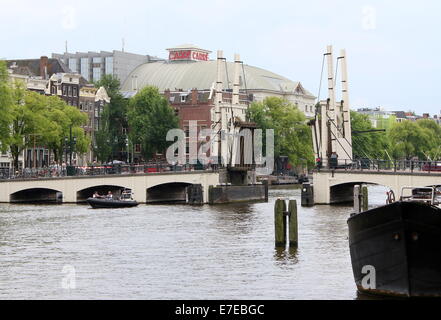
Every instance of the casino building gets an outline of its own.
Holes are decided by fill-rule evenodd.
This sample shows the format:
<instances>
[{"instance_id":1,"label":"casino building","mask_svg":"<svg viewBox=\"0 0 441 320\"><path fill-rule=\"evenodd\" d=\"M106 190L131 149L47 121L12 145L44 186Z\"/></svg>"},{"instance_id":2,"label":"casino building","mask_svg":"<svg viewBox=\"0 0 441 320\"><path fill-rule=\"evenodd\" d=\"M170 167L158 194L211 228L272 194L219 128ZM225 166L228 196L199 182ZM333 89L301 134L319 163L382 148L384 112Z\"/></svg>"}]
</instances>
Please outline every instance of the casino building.
<instances>
[{"instance_id":1,"label":"casino building","mask_svg":"<svg viewBox=\"0 0 441 320\"><path fill-rule=\"evenodd\" d=\"M139 90L146 86L152 85L158 87L161 93L172 92L179 92L181 100L173 102L180 104L191 100L191 91L196 89L200 92L213 90L215 86L217 71L216 59L210 60L211 51L189 44L167 49L169 53L169 60L145 63L135 68L128 76L122 85L121 92L127 97L133 96ZM246 94L250 101L261 101L265 98L271 96L282 97L297 105L300 110L304 112L307 117L314 117L314 111L315 97L297 81L292 81L278 74L256 67L243 64L242 72L239 78L240 86L240 92ZM225 66L223 70L224 88L227 92L232 90L233 86L234 62L225 61Z\"/></svg>"}]
</instances>

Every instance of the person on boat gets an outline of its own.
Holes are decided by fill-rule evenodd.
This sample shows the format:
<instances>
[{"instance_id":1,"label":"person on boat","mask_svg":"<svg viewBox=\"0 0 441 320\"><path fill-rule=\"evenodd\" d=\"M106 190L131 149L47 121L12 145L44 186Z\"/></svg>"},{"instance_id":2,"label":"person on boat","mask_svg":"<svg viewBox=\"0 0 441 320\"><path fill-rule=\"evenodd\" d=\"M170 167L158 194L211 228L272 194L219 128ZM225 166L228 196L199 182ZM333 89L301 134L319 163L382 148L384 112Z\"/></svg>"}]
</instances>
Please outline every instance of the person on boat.
<instances>
[{"instance_id":1,"label":"person on boat","mask_svg":"<svg viewBox=\"0 0 441 320\"><path fill-rule=\"evenodd\" d=\"M93 193L93 198L103 198L102 194L101 196L96 190L94 194Z\"/></svg>"},{"instance_id":2,"label":"person on boat","mask_svg":"<svg viewBox=\"0 0 441 320\"><path fill-rule=\"evenodd\" d=\"M108 191L108 193L106 197L106 198L111 200L112 198L113 200L113 196L111 191Z\"/></svg>"}]
</instances>

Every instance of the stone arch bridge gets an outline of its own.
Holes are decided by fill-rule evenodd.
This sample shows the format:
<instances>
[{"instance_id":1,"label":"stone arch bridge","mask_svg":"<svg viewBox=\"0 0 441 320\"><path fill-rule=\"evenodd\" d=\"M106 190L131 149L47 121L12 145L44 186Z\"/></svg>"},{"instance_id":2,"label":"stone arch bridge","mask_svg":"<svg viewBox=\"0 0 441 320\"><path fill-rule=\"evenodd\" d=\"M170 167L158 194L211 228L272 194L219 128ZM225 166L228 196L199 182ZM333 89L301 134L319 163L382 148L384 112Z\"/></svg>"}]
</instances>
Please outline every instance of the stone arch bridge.
<instances>
[{"instance_id":1,"label":"stone arch bridge","mask_svg":"<svg viewBox=\"0 0 441 320\"><path fill-rule=\"evenodd\" d=\"M84 201L97 190L101 195L111 191L116 194L125 188L131 189L134 194L134 199L141 203L168 202L185 202L188 195L188 186L200 185L202 188L202 203L208 203L208 191L210 186L215 186L219 184L219 173L211 171L192 171L190 172L174 172L143 174L110 175L92 176L78 176L54 178L20 179L0 180L0 202L11 202L16 203L25 202L54 201L66 203L75 203Z\"/></svg>"},{"instance_id":2,"label":"stone arch bridge","mask_svg":"<svg viewBox=\"0 0 441 320\"><path fill-rule=\"evenodd\" d=\"M381 185L393 190L398 199L401 192L401 188L406 186L413 187L441 185L441 172L416 172L372 171L356 171L334 170L321 170L313 172L314 200L314 204L333 204L353 201L353 189L354 185L363 184L370 184Z\"/></svg>"}]
</instances>

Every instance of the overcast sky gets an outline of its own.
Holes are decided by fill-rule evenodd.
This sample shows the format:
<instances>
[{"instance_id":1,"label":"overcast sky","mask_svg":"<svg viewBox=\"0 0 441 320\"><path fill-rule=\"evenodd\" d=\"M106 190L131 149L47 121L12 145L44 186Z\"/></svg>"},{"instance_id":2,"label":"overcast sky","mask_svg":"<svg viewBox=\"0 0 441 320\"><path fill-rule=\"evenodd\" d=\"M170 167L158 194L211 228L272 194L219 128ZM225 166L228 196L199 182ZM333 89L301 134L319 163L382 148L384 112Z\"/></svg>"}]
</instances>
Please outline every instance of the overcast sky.
<instances>
[{"instance_id":1,"label":"overcast sky","mask_svg":"<svg viewBox=\"0 0 441 320\"><path fill-rule=\"evenodd\" d=\"M333 0L324 1L312 0L307 1L213 0L124 1L100 0L52 1L0 0L0 59L32 58L64 52L67 39L69 52L83 51L120 50L124 38L126 51L167 57L166 48L185 43L191 43L213 52L210 58L214 59L216 50L222 49L228 60L233 60L234 53L240 53L244 63L266 69L302 83L308 90L317 95L323 54L328 44L333 44L336 55L342 47L347 50L351 108L384 106L387 110L413 110L420 114L424 112L439 113L441 108L441 2L437 0L408 1L404 0L361 1ZM324 78L321 99L326 96L326 78Z\"/></svg>"}]
</instances>

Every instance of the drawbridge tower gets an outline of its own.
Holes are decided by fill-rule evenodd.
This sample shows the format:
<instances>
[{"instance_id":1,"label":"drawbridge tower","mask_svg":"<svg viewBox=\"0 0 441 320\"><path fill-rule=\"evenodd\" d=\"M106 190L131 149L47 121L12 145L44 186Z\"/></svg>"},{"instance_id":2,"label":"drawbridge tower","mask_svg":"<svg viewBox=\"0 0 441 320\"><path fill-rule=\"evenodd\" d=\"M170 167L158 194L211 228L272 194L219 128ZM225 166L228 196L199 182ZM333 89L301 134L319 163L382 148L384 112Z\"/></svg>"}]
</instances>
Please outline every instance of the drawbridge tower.
<instances>
[{"instance_id":1,"label":"drawbridge tower","mask_svg":"<svg viewBox=\"0 0 441 320\"><path fill-rule=\"evenodd\" d=\"M247 121L246 116L246 112L248 108L248 101L240 100L240 72L242 65L239 54L235 54L234 59L234 67L233 86L232 90L224 91L224 74L227 78L226 81L229 89L228 69L227 64L222 51L217 51L217 77L215 85L215 97L214 106L211 111L212 125L212 140L211 155L217 159L225 174L221 174L221 183L230 183L234 185L246 185L255 183L255 168L253 148L254 144L253 130L255 129L256 125ZM245 72L243 76L245 79Z\"/></svg>"},{"instance_id":2,"label":"drawbridge tower","mask_svg":"<svg viewBox=\"0 0 441 320\"><path fill-rule=\"evenodd\" d=\"M328 84L328 97L326 101L317 101L315 118L310 122L312 130L313 144L314 151L318 164L327 167L336 167L347 162L353 158L352 149L352 143L351 126L348 83L346 50L341 50L337 60L337 67L334 75L334 65L333 50L332 46L328 46L323 58L323 66L326 59L327 66ZM341 87L342 93L340 102L336 101L335 89L337 82L338 65L340 65L341 76Z\"/></svg>"}]
</instances>

